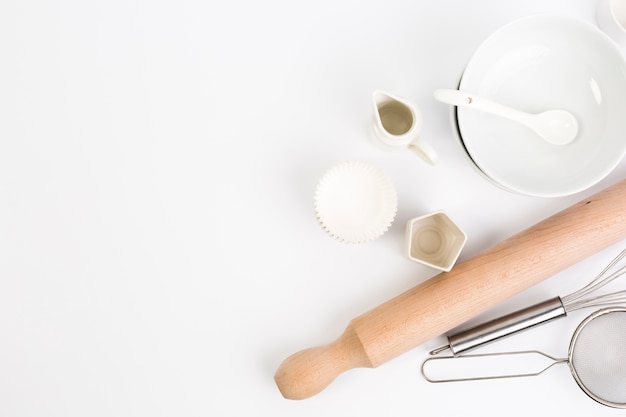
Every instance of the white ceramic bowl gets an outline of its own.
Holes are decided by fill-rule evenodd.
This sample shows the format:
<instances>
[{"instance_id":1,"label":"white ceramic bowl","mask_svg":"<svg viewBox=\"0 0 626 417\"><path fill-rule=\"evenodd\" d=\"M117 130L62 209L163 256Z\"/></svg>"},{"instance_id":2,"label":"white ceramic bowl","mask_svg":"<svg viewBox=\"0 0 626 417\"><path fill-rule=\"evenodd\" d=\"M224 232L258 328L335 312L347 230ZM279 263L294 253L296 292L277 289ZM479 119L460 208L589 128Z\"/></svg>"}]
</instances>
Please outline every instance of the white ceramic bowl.
<instances>
[{"instance_id":1,"label":"white ceramic bowl","mask_svg":"<svg viewBox=\"0 0 626 417\"><path fill-rule=\"evenodd\" d=\"M598 0L596 18L599 28L602 30L617 43L622 46L626 46L626 0Z\"/></svg>"},{"instance_id":2,"label":"white ceramic bowl","mask_svg":"<svg viewBox=\"0 0 626 417\"><path fill-rule=\"evenodd\" d=\"M551 109L564 109L573 113L579 122L579 135L570 145L560 146L547 143L526 127L499 117L465 108L456 108L456 119L462 143L472 161L486 177L507 190L531 196L556 197L577 193L594 185L611 172L626 153L626 61L620 49L600 30L586 23L569 18L550 15L536 15L517 20L501 28L484 41L469 62L461 78L459 88L526 112L535 113Z\"/></svg>"}]
</instances>

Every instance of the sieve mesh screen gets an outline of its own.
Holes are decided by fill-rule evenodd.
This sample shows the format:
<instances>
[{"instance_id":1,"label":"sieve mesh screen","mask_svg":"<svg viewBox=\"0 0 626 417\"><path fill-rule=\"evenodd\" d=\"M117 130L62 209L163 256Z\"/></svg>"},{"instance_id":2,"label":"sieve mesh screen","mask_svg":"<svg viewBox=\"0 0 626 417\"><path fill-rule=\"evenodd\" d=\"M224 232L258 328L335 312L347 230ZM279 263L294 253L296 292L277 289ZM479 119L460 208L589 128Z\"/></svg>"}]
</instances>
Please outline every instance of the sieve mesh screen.
<instances>
[{"instance_id":1,"label":"sieve mesh screen","mask_svg":"<svg viewBox=\"0 0 626 417\"><path fill-rule=\"evenodd\" d=\"M594 317L580 327L570 349L570 365L579 384L590 396L595 397L602 402L608 402L620 406L626 405L626 311L616 310Z\"/></svg>"}]
</instances>

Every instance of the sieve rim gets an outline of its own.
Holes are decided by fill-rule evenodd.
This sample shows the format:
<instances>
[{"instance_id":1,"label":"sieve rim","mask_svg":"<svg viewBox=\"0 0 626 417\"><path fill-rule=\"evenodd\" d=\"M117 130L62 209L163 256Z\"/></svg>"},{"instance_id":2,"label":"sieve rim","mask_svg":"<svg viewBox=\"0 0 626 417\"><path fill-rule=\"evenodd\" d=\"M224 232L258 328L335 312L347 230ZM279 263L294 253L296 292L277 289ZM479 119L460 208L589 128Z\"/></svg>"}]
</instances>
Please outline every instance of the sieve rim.
<instances>
[{"instance_id":1,"label":"sieve rim","mask_svg":"<svg viewBox=\"0 0 626 417\"><path fill-rule=\"evenodd\" d=\"M571 373L579 387L592 399L599 403L610 407L623 409L626 408L626 402L617 402L608 400L595 393L587 387L581 379L573 363L573 359L576 343L582 330L591 322L595 319L606 314L617 313L626 313L626 307L620 306L615 306L601 309L594 312L585 318L576 328L570 342L568 353L568 360L567 362Z\"/></svg>"}]
</instances>

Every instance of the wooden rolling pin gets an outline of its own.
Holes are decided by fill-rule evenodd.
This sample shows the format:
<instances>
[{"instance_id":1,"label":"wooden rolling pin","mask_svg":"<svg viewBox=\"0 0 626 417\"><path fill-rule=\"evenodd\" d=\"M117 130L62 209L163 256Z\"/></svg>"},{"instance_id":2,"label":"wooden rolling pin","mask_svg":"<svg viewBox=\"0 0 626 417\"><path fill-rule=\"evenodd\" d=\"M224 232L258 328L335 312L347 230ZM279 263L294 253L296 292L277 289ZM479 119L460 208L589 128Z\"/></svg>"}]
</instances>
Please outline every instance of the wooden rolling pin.
<instances>
[{"instance_id":1,"label":"wooden rolling pin","mask_svg":"<svg viewBox=\"0 0 626 417\"><path fill-rule=\"evenodd\" d=\"M287 358L280 366L275 375L276 384L284 397L290 399L303 399L319 393L342 372L357 367L376 367L432 338L444 333L501 302L605 248L626 238L626 179L562 211L456 266L449 272L438 275L352 320L339 338L328 345L300 351Z\"/></svg>"}]
</instances>

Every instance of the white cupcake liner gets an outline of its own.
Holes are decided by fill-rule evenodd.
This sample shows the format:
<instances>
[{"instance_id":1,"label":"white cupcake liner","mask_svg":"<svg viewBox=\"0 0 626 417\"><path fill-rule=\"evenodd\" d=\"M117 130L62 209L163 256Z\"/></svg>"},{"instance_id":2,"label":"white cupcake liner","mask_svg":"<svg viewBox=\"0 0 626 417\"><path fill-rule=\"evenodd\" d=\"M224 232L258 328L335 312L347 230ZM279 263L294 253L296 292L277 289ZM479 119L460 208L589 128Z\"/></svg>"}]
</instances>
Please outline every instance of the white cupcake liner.
<instances>
[{"instance_id":1,"label":"white cupcake liner","mask_svg":"<svg viewBox=\"0 0 626 417\"><path fill-rule=\"evenodd\" d=\"M324 230L330 235L340 241L347 243L362 243L376 239L387 231L394 219L397 211L397 195L393 184L387 175L381 170L370 163L358 161L348 161L339 164L328 170L318 183L315 194L315 210L317 218Z\"/></svg>"}]
</instances>

